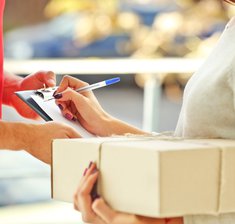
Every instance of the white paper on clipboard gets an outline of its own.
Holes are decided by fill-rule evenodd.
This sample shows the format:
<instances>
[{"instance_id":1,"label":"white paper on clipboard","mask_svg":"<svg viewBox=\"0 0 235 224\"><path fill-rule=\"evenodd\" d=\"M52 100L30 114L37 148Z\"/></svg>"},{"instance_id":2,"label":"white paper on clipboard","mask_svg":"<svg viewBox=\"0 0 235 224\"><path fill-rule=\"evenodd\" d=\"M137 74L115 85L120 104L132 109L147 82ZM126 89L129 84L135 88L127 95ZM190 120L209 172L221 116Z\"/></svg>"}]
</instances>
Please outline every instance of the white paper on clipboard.
<instances>
[{"instance_id":1,"label":"white paper on clipboard","mask_svg":"<svg viewBox=\"0 0 235 224\"><path fill-rule=\"evenodd\" d=\"M64 117L63 116L60 110L57 105L56 105L54 100L44 101L43 98L37 95L31 95L32 99L41 107L41 109L47 113L49 117L51 117L53 121L54 121L66 124L72 127L77 130L82 137L86 138L95 137L95 136L87 131L76 121L71 121L67 119Z\"/></svg>"}]
</instances>

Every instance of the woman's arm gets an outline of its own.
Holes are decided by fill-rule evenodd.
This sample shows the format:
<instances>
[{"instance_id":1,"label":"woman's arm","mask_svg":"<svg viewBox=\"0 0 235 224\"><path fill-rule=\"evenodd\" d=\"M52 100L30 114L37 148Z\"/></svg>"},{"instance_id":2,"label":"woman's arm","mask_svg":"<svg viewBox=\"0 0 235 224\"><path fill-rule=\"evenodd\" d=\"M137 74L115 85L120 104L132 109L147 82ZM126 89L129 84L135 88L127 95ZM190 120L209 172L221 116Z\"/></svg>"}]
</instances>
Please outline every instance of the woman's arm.
<instances>
[{"instance_id":1,"label":"woman's arm","mask_svg":"<svg viewBox=\"0 0 235 224\"><path fill-rule=\"evenodd\" d=\"M140 134L144 134L145 132L113 117L103 110L101 106L92 91L82 93L78 93L73 90L88 85L88 84L77 79L69 76L65 76L62 81L54 96L57 99L56 102L65 117L70 120L75 119L79 120L80 124L87 130L92 133L99 136L109 136L114 134L118 135L122 135L126 133Z\"/></svg>"}]
</instances>

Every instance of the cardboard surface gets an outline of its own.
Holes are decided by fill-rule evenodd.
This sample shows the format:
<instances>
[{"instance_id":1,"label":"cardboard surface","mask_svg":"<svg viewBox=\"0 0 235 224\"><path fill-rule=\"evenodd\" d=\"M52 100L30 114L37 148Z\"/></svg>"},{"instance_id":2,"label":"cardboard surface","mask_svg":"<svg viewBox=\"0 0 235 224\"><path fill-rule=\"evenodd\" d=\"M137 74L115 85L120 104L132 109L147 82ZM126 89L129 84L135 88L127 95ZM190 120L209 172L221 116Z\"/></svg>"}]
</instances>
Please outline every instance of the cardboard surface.
<instances>
[{"instance_id":1,"label":"cardboard surface","mask_svg":"<svg viewBox=\"0 0 235 224\"><path fill-rule=\"evenodd\" d=\"M194 214L217 214L235 211L235 199L234 201L235 189L234 165L235 157L235 141L223 140L160 140L120 138L91 138L93 139L54 140L53 145L53 173L52 177L53 185L53 199L73 202L73 197L84 170L88 165L90 161L96 162L101 174L98 183L99 194L103 196L110 206L119 211L133 213L153 217L170 217Z\"/></svg>"}]
</instances>

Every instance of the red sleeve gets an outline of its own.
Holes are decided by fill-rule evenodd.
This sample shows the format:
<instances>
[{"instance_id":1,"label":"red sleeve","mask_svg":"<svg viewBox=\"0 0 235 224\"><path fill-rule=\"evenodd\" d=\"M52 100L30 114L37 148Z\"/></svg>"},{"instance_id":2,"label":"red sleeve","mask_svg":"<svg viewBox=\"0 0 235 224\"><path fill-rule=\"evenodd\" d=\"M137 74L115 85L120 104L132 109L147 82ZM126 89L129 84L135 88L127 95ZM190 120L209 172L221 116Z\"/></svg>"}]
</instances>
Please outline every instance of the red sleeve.
<instances>
[{"instance_id":1,"label":"red sleeve","mask_svg":"<svg viewBox=\"0 0 235 224\"><path fill-rule=\"evenodd\" d=\"M5 0L0 0L0 120L2 116L2 102L3 86L4 79L3 76L3 56L4 58L3 51L3 14L5 2Z\"/></svg>"}]
</instances>

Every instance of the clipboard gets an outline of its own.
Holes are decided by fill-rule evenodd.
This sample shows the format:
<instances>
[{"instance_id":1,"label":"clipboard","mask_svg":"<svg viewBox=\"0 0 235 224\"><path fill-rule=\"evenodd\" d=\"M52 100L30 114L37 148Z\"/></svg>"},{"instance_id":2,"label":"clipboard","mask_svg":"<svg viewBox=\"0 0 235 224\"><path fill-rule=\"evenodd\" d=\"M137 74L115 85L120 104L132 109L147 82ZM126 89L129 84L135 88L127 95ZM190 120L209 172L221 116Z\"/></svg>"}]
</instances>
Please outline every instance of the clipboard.
<instances>
[{"instance_id":1,"label":"clipboard","mask_svg":"<svg viewBox=\"0 0 235 224\"><path fill-rule=\"evenodd\" d=\"M31 96L35 94L35 91L29 90L27 91L23 91L15 92L15 94L31 108L42 118L46 121L52 121L52 118L43 110L38 105L32 98Z\"/></svg>"},{"instance_id":2,"label":"clipboard","mask_svg":"<svg viewBox=\"0 0 235 224\"><path fill-rule=\"evenodd\" d=\"M42 118L46 121L52 121L53 119L37 104L32 97L32 95L38 95L44 99L51 98L54 92L57 88L58 87L53 87L49 88L44 88L36 90L32 90L20 91L14 93L23 101L32 109Z\"/></svg>"},{"instance_id":3,"label":"clipboard","mask_svg":"<svg viewBox=\"0 0 235 224\"><path fill-rule=\"evenodd\" d=\"M55 121L66 124L72 127L78 131L81 135L83 137L89 138L92 137L96 137L96 136L90 133L85 129L84 129L78 121L71 121L67 119L63 116L62 115L60 110L53 100L47 100L50 99L54 99L53 97L53 93L55 92L58 87L48 87L50 88L45 88L37 90L33 90L19 91L14 93L46 121Z\"/></svg>"}]
</instances>

